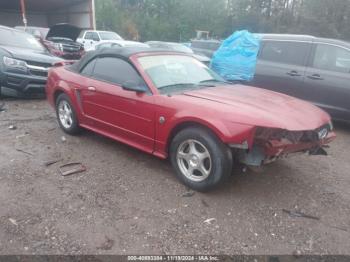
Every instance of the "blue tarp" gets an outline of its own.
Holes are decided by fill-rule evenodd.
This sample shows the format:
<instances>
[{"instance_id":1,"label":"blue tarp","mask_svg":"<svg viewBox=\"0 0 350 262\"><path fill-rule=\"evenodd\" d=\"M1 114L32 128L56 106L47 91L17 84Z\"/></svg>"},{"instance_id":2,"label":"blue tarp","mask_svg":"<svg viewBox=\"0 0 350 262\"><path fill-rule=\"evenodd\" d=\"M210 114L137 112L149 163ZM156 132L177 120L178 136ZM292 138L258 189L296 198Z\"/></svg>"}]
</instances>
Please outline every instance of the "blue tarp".
<instances>
[{"instance_id":1,"label":"blue tarp","mask_svg":"<svg viewBox=\"0 0 350 262\"><path fill-rule=\"evenodd\" d=\"M260 38L257 36L245 30L241 31L238 31L225 40L223 42L219 49L214 53L211 63L211 68L226 80L231 81L249 81L253 79L255 73L257 58L260 46Z\"/></svg>"}]
</instances>

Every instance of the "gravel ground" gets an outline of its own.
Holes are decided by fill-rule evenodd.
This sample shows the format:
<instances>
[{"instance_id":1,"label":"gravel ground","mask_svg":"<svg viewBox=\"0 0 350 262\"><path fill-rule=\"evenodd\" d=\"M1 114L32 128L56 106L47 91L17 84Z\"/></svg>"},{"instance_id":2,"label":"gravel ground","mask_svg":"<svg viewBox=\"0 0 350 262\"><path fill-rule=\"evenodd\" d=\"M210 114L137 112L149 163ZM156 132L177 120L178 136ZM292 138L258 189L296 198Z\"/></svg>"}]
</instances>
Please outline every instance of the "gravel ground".
<instances>
[{"instance_id":1,"label":"gravel ground","mask_svg":"<svg viewBox=\"0 0 350 262\"><path fill-rule=\"evenodd\" d=\"M235 172L229 182L212 192L204 194L190 191L176 180L169 163L88 131L79 136L73 137L64 134L58 127L53 111L44 100L6 100L6 112L0 113L0 254L198 254L350 254L350 127L337 126L338 139L331 145L329 157L315 156L297 156L271 164L261 172ZM62 178L58 171L58 166L70 162L82 162L87 168L86 172ZM315 218L300 217L286 213L282 209L301 212ZM62 158L59 163L46 167L45 162ZM16 126L16 130L9 130L10 125Z\"/></svg>"}]
</instances>

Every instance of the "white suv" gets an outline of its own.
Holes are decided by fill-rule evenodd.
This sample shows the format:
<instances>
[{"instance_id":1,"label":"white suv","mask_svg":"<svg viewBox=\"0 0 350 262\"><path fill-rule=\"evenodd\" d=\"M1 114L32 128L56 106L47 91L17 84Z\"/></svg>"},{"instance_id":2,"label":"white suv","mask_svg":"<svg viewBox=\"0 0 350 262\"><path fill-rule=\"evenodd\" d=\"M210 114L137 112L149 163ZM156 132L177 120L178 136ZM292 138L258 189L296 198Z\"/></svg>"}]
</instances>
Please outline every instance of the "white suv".
<instances>
[{"instance_id":1,"label":"white suv","mask_svg":"<svg viewBox=\"0 0 350 262\"><path fill-rule=\"evenodd\" d=\"M107 31L84 31L76 41L83 44L86 51L93 50L95 49L95 45L99 43L108 42L112 40L123 40L123 38L116 33L115 32Z\"/></svg>"}]
</instances>

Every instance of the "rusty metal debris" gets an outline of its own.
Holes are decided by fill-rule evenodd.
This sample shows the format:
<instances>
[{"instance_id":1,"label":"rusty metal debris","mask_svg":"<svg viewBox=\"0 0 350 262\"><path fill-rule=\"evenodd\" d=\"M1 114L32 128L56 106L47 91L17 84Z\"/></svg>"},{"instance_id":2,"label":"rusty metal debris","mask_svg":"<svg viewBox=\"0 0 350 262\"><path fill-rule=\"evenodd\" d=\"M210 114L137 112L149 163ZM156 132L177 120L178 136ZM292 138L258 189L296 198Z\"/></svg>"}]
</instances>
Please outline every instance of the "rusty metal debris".
<instances>
[{"instance_id":1,"label":"rusty metal debris","mask_svg":"<svg viewBox=\"0 0 350 262\"><path fill-rule=\"evenodd\" d=\"M86 167L81 163L68 163L70 164L66 164L59 167L60 174L63 176L68 176L70 175L79 173L84 172L86 171Z\"/></svg>"},{"instance_id":2,"label":"rusty metal debris","mask_svg":"<svg viewBox=\"0 0 350 262\"><path fill-rule=\"evenodd\" d=\"M311 219L316 220L320 220L320 218L315 216L305 214L301 212L297 211L292 211L284 209L282 209L283 212L288 214L291 217L296 218L294 217L299 217Z\"/></svg>"},{"instance_id":3,"label":"rusty metal debris","mask_svg":"<svg viewBox=\"0 0 350 262\"><path fill-rule=\"evenodd\" d=\"M58 159L45 162L44 165L47 167L57 163L63 160L62 158Z\"/></svg>"}]
</instances>

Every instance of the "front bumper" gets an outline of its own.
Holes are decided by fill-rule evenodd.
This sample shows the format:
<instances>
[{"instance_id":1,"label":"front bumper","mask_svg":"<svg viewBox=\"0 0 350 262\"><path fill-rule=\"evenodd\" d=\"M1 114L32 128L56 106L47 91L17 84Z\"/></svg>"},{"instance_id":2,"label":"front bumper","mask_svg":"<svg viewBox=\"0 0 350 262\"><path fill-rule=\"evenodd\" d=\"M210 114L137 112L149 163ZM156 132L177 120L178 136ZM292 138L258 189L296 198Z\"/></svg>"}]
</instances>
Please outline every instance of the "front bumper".
<instances>
[{"instance_id":1,"label":"front bumper","mask_svg":"<svg viewBox=\"0 0 350 262\"><path fill-rule=\"evenodd\" d=\"M45 92L45 87L47 79L47 77L45 76L36 76L24 74L20 74L7 72L2 72L1 86L5 88L11 89L19 94L44 94Z\"/></svg>"},{"instance_id":2,"label":"front bumper","mask_svg":"<svg viewBox=\"0 0 350 262\"><path fill-rule=\"evenodd\" d=\"M238 158L240 162L249 166L261 166L275 161L282 158L285 158L291 155L299 153L307 153L313 155L326 154L325 150L322 149L336 138L336 134L331 130L325 138L317 141L309 142L300 142L294 143L288 140L271 140L267 141L264 145L260 144L256 144L249 150L245 151L241 150L238 155Z\"/></svg>"},{"instance_id":3,"label":"front bumper","mask_svg":"<svg viewBox=\"0 0 350 262\"><path fill-rule=\"evenodd\" d=\"M316 148L322 147L327 144L334 140L336 136L334 132L330 132L326 138L315 142L298 143L294 144L289 142L283 141L269 141L269 143L265 148L265 155L268 157L277 157L281 155L287 155L293 153L299 152L308 151L312 150Z\"/></svg>"}]
</instances>

